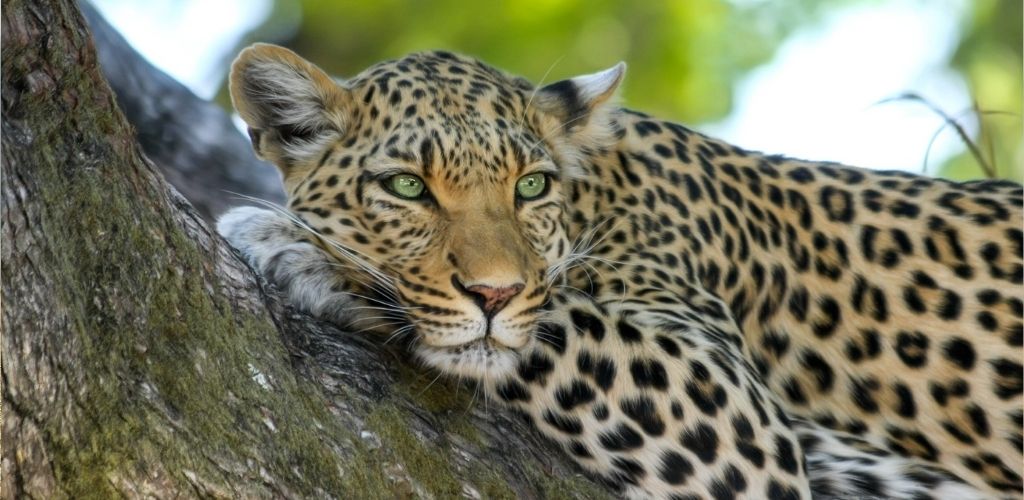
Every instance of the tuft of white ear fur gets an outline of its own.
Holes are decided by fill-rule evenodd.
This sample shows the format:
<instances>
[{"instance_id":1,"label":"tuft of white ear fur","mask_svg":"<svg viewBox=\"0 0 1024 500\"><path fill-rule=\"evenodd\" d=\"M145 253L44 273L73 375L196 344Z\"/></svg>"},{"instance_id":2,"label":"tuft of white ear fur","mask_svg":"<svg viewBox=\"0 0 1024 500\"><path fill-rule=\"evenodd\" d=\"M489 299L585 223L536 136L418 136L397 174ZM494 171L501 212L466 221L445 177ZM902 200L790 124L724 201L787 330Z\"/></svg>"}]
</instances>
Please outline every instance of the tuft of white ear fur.
<instances>
[{"instance_id":1,"label":"tuft of white ear fur","mask_svg":"<svg viewBox=\"0 0 1024 500\"><path fill-rule=\"evenodd\" d=\"M577 86L580 98L583 101L589 103L592 108L597 106L612 98L615 94L624 76L626 68L625 62L620 62L612 67L602 71L586 75L578 76L570 80Z\"/></svg>"},{"instance_id":2,"label":"tuft of white ear fur","mask_svg":"<svg viewBox=\"0 0 1024 500\"><path fill-rule=\"evenodd\" d=\"M565 171L565 175L570 178L580 178L585 174L581 165L588 152L604 147L610 146L615 136L610 115L617 107L617 95L625 74L626 66L624 62L620 62L612 67L602 71L556 82L540 89L537 95L537 105L549 118L541 132L553 149Z\"/></svg>"},{"instance_id":3,"label":"tuft of white ear fur","mask_svg":"<svg viewBox=\"0 0 1024 500\"><path fill-rule=\"evenodd\" d=\"M349 108L347 91L334 82L326 73L287 49L269 44L256 44L243 50L232 65L229 87L233 104L247 125L257 155L274 163L282 170L287 180L299 166L319 157L327 147L341 136L345 127Z\"/></svg>"}]
</instances>

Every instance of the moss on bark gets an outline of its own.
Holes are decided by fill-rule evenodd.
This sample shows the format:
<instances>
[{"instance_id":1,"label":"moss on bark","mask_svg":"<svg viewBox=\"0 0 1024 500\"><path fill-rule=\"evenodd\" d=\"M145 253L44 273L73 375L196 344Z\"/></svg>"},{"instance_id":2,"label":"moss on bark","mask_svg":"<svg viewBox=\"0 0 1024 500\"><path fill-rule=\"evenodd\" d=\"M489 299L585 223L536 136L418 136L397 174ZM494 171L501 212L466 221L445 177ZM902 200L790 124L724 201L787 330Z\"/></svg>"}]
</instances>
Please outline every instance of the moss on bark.
<instances>
[{"instance_id":1,"label":"moss on bark","mask_svg":"<svg viewBox=\"0 0 1024 500\"><path fill-rule=\"evenodd\" d=\"M427 495L438 497L476 494L492 498L567 496L580 498L597 492L549 445L500 412L478 413L466 392L444 382L428 385L423 374L396 365L386 346L342 332L292 312L262 288L249 270L145 161L99 72L86 30L73 1L9 1L2 11L2 171L3 341L3 498L93 498L160 496L388 498Z\"/></svg>"}]
</instances>

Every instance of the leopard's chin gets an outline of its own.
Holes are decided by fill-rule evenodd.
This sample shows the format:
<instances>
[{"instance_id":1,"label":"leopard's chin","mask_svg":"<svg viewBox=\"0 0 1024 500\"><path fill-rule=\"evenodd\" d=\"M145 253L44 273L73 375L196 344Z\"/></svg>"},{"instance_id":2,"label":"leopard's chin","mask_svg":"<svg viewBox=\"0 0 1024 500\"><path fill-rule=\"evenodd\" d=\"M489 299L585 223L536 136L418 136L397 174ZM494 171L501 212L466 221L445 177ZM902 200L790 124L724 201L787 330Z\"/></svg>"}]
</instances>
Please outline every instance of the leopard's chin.
<instances>
[{"instance_id":1,"label":"leopard's chin","mask_svg":"<svg viewBox=\"0 0 1024 500\"><path fill-rule=\"evenodd\" d=\"M435 347L422 344L417 347L415 354L429 366L448 374L453 374L477 380L485 380L503 377L515 372L519 359L519 352L491 338L487 337L456 346L446 347Z\"/></svg>"}]
</instances>

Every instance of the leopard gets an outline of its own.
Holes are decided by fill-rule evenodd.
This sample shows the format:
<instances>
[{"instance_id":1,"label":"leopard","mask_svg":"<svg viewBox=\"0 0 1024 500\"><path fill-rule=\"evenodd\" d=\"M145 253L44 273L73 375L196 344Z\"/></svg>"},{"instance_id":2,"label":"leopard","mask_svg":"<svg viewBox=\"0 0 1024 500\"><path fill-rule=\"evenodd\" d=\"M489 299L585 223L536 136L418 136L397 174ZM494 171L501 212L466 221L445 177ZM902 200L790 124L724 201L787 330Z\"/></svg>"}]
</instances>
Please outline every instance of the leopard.
<instances>
[{"instance_id":1,"label":"leopard","mask_svg":"<svg viewBox=\"0 0 1024 500\"><path fill-rule=\"evenodd\" d=\"M538 86L468 56L442 51L421 52L379 63L348 79L335 78L286 48L260 43L242 50L230 68L229 91L257 155L279 167L288 203L234 208L218 220L218 231L258 273L299 309L353 332L404 338L416 363L482 389L488 398L523 416L589 474L627 498L1022 498L1022 316L1024 312L1024 190L1016 182L997 180L958 182L900 171L879 171L750 151L618 104L626 65Z\"/></svg>"}]
</instances>

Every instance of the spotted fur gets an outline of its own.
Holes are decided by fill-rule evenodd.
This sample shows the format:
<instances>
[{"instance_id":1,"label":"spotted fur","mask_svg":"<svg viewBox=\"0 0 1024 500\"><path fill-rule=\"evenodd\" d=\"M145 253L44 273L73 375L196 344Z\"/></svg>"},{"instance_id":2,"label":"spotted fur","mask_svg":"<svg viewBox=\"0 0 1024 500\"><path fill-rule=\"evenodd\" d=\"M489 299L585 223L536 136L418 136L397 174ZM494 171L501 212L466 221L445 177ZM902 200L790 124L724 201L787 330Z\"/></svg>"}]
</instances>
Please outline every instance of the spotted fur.
<instances>
[{"instance_id":1,"label":"spotted fur","mask_svg":"<svg viewBox=\"0 0 1024 500\"><path fill-rule=\"evenodd\" d=\"M625 67L538 87L469 58L442 52L421 53L374 66L349 81L334 82L308 62L281 48L261 45L245 50L232 68L233 102L248 124L256 152L280 166L289 196L288 210L239 209L223 218L218 228L265 277L283 287L299 306L339 323L409 333L419 358L436 369L476 380L493 398L517 409L585 468L632 497L682 498L935 497L1022 497L1022 188L1001 180L958 183L898 172L880 172L750 152L613 104ZM386 190L386 179L398 173L418 175L429 189L421 199L403 199ZM548 176L547 192L532 201L515 197L515 180L538 171ZM514 290L506 306L496 309L475 290Z\"/></svg>"}]
</instances>

